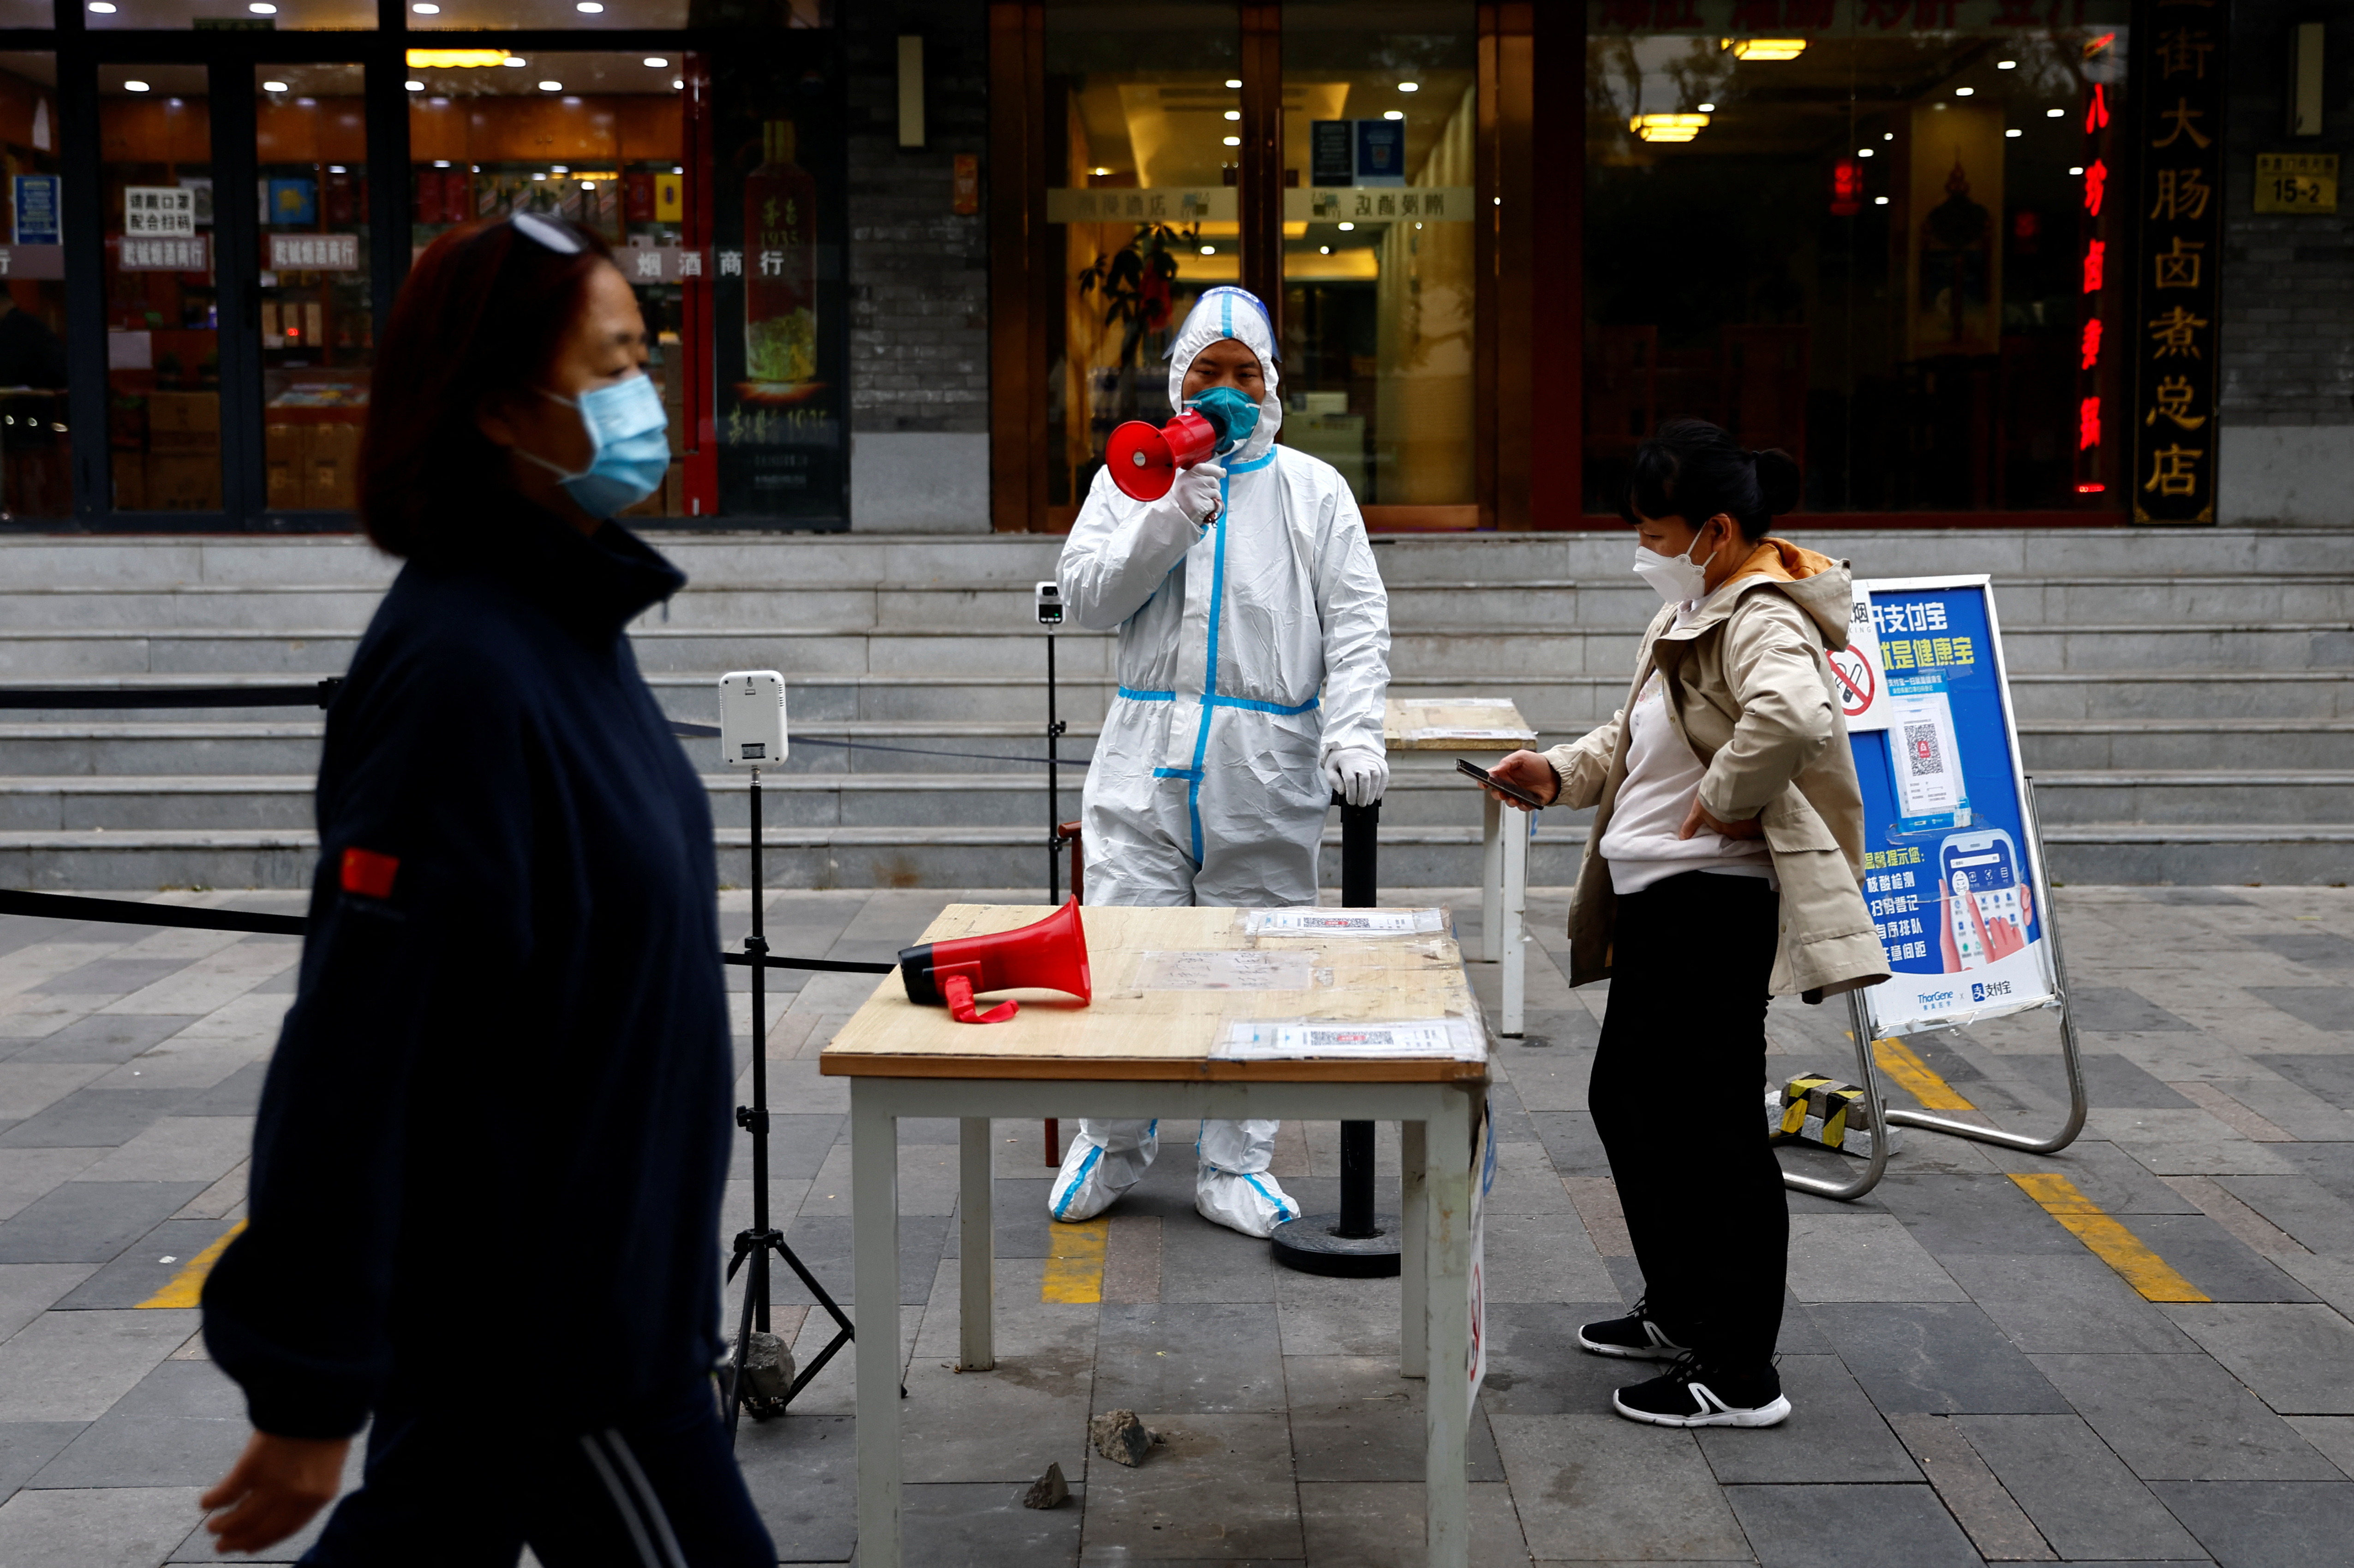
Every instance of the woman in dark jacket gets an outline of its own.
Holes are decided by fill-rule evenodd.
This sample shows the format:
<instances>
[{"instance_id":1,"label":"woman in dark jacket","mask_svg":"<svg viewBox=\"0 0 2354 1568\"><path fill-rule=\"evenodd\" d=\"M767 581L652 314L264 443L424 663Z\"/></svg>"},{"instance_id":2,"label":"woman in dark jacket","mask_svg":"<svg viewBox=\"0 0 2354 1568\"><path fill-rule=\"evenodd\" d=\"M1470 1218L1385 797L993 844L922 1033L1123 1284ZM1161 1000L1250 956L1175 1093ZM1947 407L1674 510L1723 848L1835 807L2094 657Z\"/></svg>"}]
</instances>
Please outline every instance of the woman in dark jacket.
<instances>
[{"instance_id":1,"label":"woman in dark jacket","mask_svg":"<svg viewBox=\"0 0 2354 1568\"><path fill-rule=\"evenodd\" d=\"M729 1454L709 1371L717 1357L717 1230L733 1065L716 925L712 822L703 789L635 666L624 627L684 579L610 516L658 484L669 459L663 407L644 372L645 332L631 289L597 238L543 216L453 229L419 259L381 343L362 459L364 518L376 543L408 562L372 621L330 715L316 804L322 848L298 991L268 1075L255 1137L249 1223L222 1257L203 1296L207 1346L247 1394L255 1436L231 1472L202 1499L223 1550L254 1552L287 1536L334 1496L348 1438L371 1421L366 1473L305 1563L514 1563L526 1542L545 1563L772 1564L776 1557Z\"/></svg>"}]
</instances>

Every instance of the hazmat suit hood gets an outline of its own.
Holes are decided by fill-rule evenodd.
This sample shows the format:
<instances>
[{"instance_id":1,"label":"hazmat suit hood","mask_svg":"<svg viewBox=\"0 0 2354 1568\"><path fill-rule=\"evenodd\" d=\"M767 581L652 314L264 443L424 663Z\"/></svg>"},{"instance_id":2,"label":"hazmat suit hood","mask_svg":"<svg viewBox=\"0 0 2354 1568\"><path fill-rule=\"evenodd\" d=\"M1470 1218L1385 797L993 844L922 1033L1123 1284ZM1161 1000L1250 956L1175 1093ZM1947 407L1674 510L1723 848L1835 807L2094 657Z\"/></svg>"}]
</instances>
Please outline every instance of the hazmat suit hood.
<instances>
[{"instance_id":1,"label":"hazmat suit hood","mask_svg":"<svg viewBox=\"0 0 2354 1568\"><path fill-rule=\"evenodd\" d=\"M1241 288L1221 285L1204 291L1172 340L1169 353L1170 375L1168 391L1172 410L1184 408L1182 390L1185 375L1194 358L1211 343L1230 337L1245 344L1257 356L1263 374L1265 391L1259 402L1259 418L1247 441L1238 450L1214 460L1222 463L1242 463L1257 459L1270 449L1280 428L1282 413L1278 363L1279 355L1267 310L1255 295Z\"/></svg>"}]
</instances>

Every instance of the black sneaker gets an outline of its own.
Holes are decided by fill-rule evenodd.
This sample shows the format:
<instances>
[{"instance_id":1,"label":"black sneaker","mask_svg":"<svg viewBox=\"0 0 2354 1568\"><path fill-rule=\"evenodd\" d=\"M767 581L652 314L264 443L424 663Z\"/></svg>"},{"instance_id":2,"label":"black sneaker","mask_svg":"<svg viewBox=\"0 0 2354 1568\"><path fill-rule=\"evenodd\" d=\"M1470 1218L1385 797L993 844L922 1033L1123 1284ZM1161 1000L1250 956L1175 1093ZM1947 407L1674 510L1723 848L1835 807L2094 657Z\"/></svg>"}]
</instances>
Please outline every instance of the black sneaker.
<instances>
[{"instance_id":1,"label":"black sneaker","mask_svg":"<svg viewBox=\"0 0 2354 1568\"><path fill-rule=\"evenodd\" d=\"M1630 1316L1586 1324L1578 1331L1579 1345L1588 1352L1621 1358L1670 1361L1687 1353L1686 1349L1671 1341L1646 1311L1646 1302L1638 1301Z\"/></svg>"},{"instance_id":2,"label":"black sneaker","mask_svg":"<svg viewBox=\"0 0 2354 1568\"><path fill-rule=\"evenodd\" d=\"M1781 1392L1778 1376L1771 1367L1744 1377L1701 1367L1695 1356L1686 1353L1659 1377L1616 1391L1613 1402L1616 1412L1634 1421L1675 1427L1723 1426L1771 1427L1788 1418L1793 1406Z\"/></svg>"}]
</instances>

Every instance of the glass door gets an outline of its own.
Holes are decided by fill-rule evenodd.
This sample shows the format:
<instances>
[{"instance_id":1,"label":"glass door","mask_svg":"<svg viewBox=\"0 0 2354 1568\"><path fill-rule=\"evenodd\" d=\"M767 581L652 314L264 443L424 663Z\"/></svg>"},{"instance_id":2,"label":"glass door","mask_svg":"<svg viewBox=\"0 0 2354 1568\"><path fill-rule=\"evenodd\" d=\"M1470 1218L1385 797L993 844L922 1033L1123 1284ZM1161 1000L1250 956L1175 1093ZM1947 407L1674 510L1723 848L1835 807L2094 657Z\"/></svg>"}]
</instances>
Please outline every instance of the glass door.
<instances>
[{"instance_id":1,"label":"glass door","mask_svg":"<svg viewBox=\"0 0 2354 1568\"><path fill-rule=\"evenodd\" d=\"M255 322L261 374L265 509L270 513L352 513L356 505L356 463L374 355L364 70L358 64L272 65L255 69L255 208L260 217Z\"/></svg>"},{"instance_id":2,"label":"glass door","mask_svg":"<svg viewBox=\"0 0 2354 1568\"><path fill-rule=\"evenodd\" d=\"M72 513L60 161L55 56L44 53L0 53L0 161L5 161L5 244L0 246L0 522L68 518Z\"/></svg>"},{"instance_id":3,"label":"glass door","mask_svg":"<svg viewBox=\"0 0 2354 1568\"><path fill-rule=\"evenodd\" d=\"M1170 338L1204 287L1244 281L1241 214L1243 91L1239 14L1234 4L1182 2L1134 8L1050 3L1045 13L1046 223L1063 280L1045 320L1048 427L1045 525L1067 529L1095 479L1111 429L1125 420L1170 418L1164 357Z\"/></svg>"},{"instance_id":4,"label":"glass door","mask_svg":"<svg viewBox=\"0 0 2354 1568\"><path fill-rule=\"evenodd\" d=\"M205 67L182 65L103 65L99 69L100 114L106 315L107 445L114 511L135 513L218 513L223 507L219 297L215 252L218 211L214 185L210 102Z\"/></svg>"}]
</instances>

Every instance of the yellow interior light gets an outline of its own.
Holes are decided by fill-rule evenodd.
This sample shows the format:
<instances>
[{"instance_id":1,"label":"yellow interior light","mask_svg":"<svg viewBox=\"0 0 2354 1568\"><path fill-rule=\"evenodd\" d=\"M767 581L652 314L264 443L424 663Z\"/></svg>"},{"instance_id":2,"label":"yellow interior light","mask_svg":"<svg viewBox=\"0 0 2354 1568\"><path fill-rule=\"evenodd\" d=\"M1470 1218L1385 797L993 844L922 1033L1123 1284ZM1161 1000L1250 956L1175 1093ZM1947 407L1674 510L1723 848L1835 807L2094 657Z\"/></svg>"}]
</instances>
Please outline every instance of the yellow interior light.
<instances>
[{"instance_id":1,"label":"yellow interior light","mask_svg":"<svg viewBox=\"0 0 2354 1568\"><path fill-rule=\"evenodd\" d=\"M412 69L470 69L504 66L509 58L508 51L503 48L412 48L406 52L406 63Z\"/></svg>"},{"instance_id":2,"label":"yellow interior light","mask_svg":"<svg viewBox=\"0 0 2354 1568\"><path fill-rule=\"evenodd\" d=\"M1754 38L1728 40L1736 58L1763 61L1788 60L1797 58L1808 48L1808 40L1803 38Z\"/></svg>"},{"instance_id":3,"label":"yellow interior light","mask_svg":"<svg viewBox=\"0 0 2354 1568\"><path fill-rule=\"evenodd\" d=\"M1689 143L1710 123L1710 116L1702 113L1653 113L1635 116L1629 122L1629 129L1644 141L1657 143Z\"/></svg>"}]
</instances>

